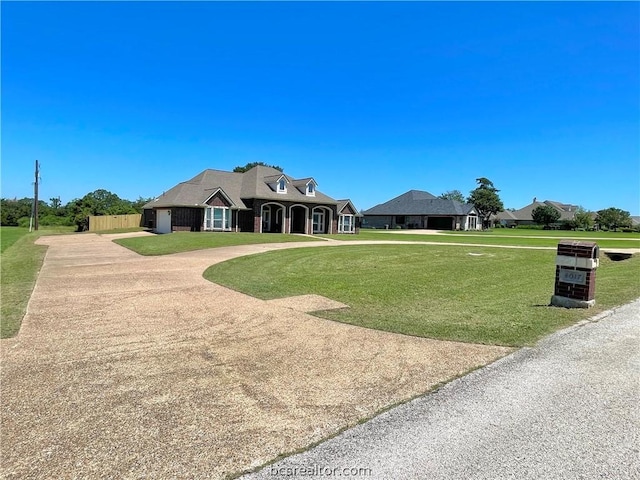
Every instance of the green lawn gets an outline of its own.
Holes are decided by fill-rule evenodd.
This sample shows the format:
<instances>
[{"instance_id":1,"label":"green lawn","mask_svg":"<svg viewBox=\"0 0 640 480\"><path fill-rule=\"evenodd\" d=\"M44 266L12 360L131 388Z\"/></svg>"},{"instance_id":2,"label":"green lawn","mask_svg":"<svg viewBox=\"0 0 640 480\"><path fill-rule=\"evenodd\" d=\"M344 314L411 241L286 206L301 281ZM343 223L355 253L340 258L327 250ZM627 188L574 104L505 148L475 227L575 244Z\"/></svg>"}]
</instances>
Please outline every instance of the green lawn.
<instances>
[{"instance_id":1,"label":"green lawn","mask_svg":"<svg viewBox=\"0 0 640 480\"><path fill-rule=\"evenodd\" d=\"M7 338L15 335L18 331L45 255L47 247L33 244L39 236L72 232L74 227L44 227L40 230L29 233L28 229L13 227L0 227L2 250L0 258L1 282L1 311L0 338Z\"/></svg>"},{"instance_id":2,"label":"green lawn","mask_svg":"<svg viewBox=\"0 0 640 480\"><path fill-rule=\"evenodd\" d=\"M565 238L594 238L617 239L640 239L640 232L587 231L551 230L511 228L494 228L490 230L473 232L469 231L452 231L447 233L458 235L469 235L471 234L493 236L541 236Z\"/></svg>"},{"instance_id":3,"label":"green lawn","mask_svg":"<svg viewBox=\"0 0 640 480\"><path fill-rule=\"evenodd\" d=\"M267 299L314 293L342 302L351 307L344 310L317 312L320 317L362 326L412 335L477 343L520 346L530 344L552 331L593 315L601 310L630 301L640 296L640 254L622 262L613 262L604 256L597 274L597 308L588 310L548 307L553 292L555 251L420 245L349 245L339 247L306 248L271 252L239 258L215 265L206 270L204 276L209 280L262 299Z\"/></svg>"},{"instance_id":4,"label":"green lawn","mask_svg":"<svg viewBox=\"0 0 640 480\"><path fill-rule=\"evenodd\" d=\"M537 236L527 235L520 236L510 235L502 236L498 233L466 232L451 233L433 235L402 233L386 230L372 230L362 229L358 235L322 235L322 237L345 241L368 240L386 240L420 242L460 243L469 244L504 245L550 247L556 247L559 241L563 239L575 239L587 241L595 237L587 236L579 237L571 234L576 232L563 232L565 235L556 235L557 238L534 238ZM597 237L602 239L593 239L602 248L640 248L640 238L633 236L636 234L620 234L620 238L616 235ZM601 232L578 232L579 233L603 233Z\"/></svg>"},{"instance_id":5,"label":"green lawn","mask_svg":"<svg viewBox=\"0 0 640 480\"><path fill-rule=\"evenodd\" d=\"M28 229L24 228L16 227L0 227L0 253L4 252L8 247L12 245L20 238L28 233Z\"/></svg>"},{"instance_id":6,"label":"green lawn","mask_svg":"<svg viewBox=\"0 0 640 480\"><path fill-rule=\"evenodd\" d=\"M236 233L204 232L177 232L170 234L128 238L113 240L117 243L142 255L163 255L195 250L237 245L315 241L321 238L313 238L305 236L280 234Z\"/></svg>"}]
</instances>

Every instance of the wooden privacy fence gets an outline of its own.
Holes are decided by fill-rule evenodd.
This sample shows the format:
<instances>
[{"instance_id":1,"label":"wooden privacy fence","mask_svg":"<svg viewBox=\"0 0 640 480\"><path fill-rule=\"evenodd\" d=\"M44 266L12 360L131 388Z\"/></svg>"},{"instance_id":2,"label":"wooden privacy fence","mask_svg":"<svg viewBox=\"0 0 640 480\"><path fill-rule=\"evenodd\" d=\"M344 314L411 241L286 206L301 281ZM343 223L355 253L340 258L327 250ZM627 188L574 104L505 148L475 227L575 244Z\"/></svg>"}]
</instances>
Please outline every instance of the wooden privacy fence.
<instances>
[{"instance_id":1,"label":"wooden privacy fence","mask_svg":"<svg viewBox=\"0 0 640 480\"><path fill-rule=\"evenodd\" d=\"M93 216L89 216L89 231L98 231L120 229L140 227L142 214L128 214L126 215L115 215Z\"/></svg>"}]
</instances>

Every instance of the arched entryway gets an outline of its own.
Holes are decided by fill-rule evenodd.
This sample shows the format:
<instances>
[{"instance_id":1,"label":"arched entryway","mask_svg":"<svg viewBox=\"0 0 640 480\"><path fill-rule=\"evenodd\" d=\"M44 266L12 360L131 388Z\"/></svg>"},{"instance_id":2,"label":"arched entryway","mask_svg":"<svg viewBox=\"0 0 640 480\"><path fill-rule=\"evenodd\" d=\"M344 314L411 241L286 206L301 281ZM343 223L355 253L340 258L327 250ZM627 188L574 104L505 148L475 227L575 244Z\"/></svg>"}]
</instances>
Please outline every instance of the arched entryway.
<instances>
[{"instance_id":1,"label":"arched entryway","mask_svg":"<svg viewBox=\"0 0 640 480\"><path fill-rule=\"evenodd\" d=\"M331 209L324 207L315 207L312 211L312 234L323 234L330 233L330 227L332 223L332 213Z\"/></svg>"},{"instance_id":2,"label":"arched entryway","mask_svg":"<svg viewBox=\"0 0 640 480\"><path fill-rule=\"evenodd\" d=\"M290 219L291 217L290 233L306 234L308 230L307 231L308 208L302 205L294 205L290 207Z\"/></svg>"},{"instance_id":3,"label":"arched entryway","mask_svg":"<svg viewBox=\"0 0 640 480\"><path fill-rule=\"evenodd\" d=\"M270 203L262 205L261 209L261 233L284 233L284 214L285 210L283 205L276 203Z\"/></svg>"}]
</instances>

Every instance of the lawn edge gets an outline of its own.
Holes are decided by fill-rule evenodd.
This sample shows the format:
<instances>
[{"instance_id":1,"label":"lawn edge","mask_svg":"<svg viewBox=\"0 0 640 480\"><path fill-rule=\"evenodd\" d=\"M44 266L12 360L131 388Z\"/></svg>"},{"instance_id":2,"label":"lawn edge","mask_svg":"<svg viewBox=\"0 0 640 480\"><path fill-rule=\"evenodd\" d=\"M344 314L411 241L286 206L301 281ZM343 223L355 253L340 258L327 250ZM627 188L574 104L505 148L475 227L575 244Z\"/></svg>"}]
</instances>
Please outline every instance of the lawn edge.
<instances>
[{"instance_id":1,"label":"lawn edge","mask_svg":"<svg viewBox=\"0 0 640 480\"><path fill-rule=\"evenodd\" d=\"M23 296L29 297L23 309L16 320L16 326L15 330L6 335L0 335L0 340L16 338L20 333L24 319L28 313L32 298L43 266L49 252L49 246L42 244L36 244L36 242L41 236L37 236L31 239L27 237L24 237L18 240L31 241L32 247L40 247L44 248L44 252L33 273L33 280L30 286L28 293ZM10 250L10 248L15 246L17 242L6 249L4 253Z\"/></svg>"}]
</instances>

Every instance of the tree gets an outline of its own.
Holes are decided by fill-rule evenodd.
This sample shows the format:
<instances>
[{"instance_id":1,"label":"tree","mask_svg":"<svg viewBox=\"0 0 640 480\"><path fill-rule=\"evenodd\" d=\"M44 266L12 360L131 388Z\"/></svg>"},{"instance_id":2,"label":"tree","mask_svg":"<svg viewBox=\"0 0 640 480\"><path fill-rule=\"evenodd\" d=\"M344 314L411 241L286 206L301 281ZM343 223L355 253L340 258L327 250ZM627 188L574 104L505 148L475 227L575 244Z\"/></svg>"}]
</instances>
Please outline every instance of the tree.
<instances>
[{"instance_id":1,"label":"tree","mask_svg":"<svg viewBox=\"0 0 640 480\"><path fill-rule=\"evenodd\" d=\"M453 200L457 201L461 203L465 203L465 199L462 193L458 190L452 190L444 193L439 196L439 198L449 200Z\"/></svg>"},{"instance_id":2,"label":"tree","mask_svg":"<svg viewBox=\"0 0 640 480\"><path fill-rule=\"evenodd\" d=\"M547 227L551 224L556 222L560 219L561 215L560 211L553 207L549 205L540 205L533 210L531 215L534 221L538 224L543 225Z\"/></svg>"},{"instance_id":3,"label":"tree","mask_svg":"<svg viewBox=\"0 0 640 480\"><path fill-rule=\"evenodd\" d=\"M79 232L88 229L88 224L87 217L95 215L117 215L138 213L130 201L122 199L113 193L103 189L99 189L85 195L82 199L74 199L66 206L68 214L73 220Z\"/></svg>"},{"instance_id":4,"label":"tree","mask_svg":"<svg viewBox=\"0 0 640 480\"><path fill-rule=\"evenodd\" d=\"M146 198L140 196L137 200L136 200L131 203L133 208L135 209L137 213L142 213L143 208L142 207L146 204L154 200L154 197Z\"/></svg>"},{"instance_id":5,"label":"tree","mask_svg":"<svg viewBox=\"0 0 640 480\"><path fill-rule=\"evenodd\" d=\"M593 227L594 221L592 213L583 208L584 207L579 206L575 211L573 222L574 228L584 229L588 229Z\"/></svg>"},{"instance_id":6,"label":"tree","mask_svg":"<svg viewBox=\"0 0 640 480\"><path fill-rule=\"evenodd\" d=\"M619 227L627 227L631 225L630 212L611 207L610 208L604 209L597 212L597 217L596 222L602 226L615 231Z\"/></svg>"},{"instance_id":7,"label":"tree","mask_svg":"<svg viewBox=\"0 0 640 480\"><path fill-rule=\"evenodd\" d=\"M19 200L15 199L6 199L2 198L0 204L0 224L6 226L18 226L20 218L30 218L33 210L33 198L23 198ZM38 206L38 217L39 219L52 213L51 208L43 201L39 199Z\"/></svg>"},{"instance_id":8,"label":"tree","mask_svg":"<svg viewBox=\"0 0 640 480\"><path fill-rule=\"evenodd\" d=\"M473 204L482 220L483 224L483 228L487 228L489 224L489 219L492 214L494 215L504 209L503 204L498 195L499 190L496 189L491 181L483 176L475 180L478 184L478 187L474 190L470 192L467 202Z\"/></svg>"},{"instance_id":9,"label":"tree","mask_svg":"<svg viewBox=\"0 0 640 480\"><path fill-rule=\"evenodd\" d=\"M0 202L0 212L1 216L0 223L4 226L17 226L20 218L31 216L33 205L33 199L29 198L24 198L19 200L15 199L8 199L2 198Z\"/></svg>"},{"instance_id":10,"label":"tree","mask_svg":"<svg viewBox=\"0 0 640 480\"><path fill-rule=\"evenodd\" d=\"M269 165L263 162L252 162L248 163L244 166L236 166L233 170L233 172L239 173L243 173L255 167L256 166L264 166L268 167L273 168L282 172L283 168L273 165Z\"/></svg>"},{"instance_id":11,"label":"tree","mask_svg":"<svg viewBox=\"0 0 640 480\"><path fill-rule=\"evenodd\" d=\"M54 212L57 212L61 205L61 201L60 197L53 197L51 198L50 199L50 203L52 209L53 207Z\"/></svg>"}]
</instances>

